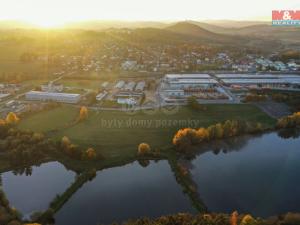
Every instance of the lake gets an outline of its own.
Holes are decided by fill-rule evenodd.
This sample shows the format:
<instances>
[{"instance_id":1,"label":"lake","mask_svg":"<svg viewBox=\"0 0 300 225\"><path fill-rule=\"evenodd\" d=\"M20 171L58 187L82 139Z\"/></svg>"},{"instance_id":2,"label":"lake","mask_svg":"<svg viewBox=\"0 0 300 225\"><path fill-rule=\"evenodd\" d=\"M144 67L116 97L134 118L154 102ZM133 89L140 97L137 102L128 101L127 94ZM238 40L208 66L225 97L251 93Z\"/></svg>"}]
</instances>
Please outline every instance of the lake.
<instances>
[{"instance_id":1,"label":"lake","mask_svg":"<svg viewBox=\"0 0 300 225\"><path fill-rule=\"evenodd\" d=\"M245 138L241 141L228 147L225 152L221 151L216 155L216 152L210 151L198 155L196 159L191 162L191 171L193 178L197 185L199 194L204 203L211 212L225 212L230 213L236 210L242 212L264 217L289 212L299 212L300 206L300 139L283 139L275 133L269 133L258 137Z\"/></svg>"}]
</instances>

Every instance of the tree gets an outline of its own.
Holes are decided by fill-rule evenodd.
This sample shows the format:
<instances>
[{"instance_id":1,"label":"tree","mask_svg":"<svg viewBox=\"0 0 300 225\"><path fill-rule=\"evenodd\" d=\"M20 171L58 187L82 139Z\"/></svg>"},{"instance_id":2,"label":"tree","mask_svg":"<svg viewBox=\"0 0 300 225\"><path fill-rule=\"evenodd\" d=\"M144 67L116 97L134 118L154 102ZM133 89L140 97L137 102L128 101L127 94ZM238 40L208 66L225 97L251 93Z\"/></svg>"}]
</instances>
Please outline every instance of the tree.
<instances>
[{"instance_id":1,"label":"tree","mask_svg":"<svg viewBox=\"0 0 300 225\"><path fill-rule=\"evenodd\" d=\"M6 125L6 121L2 119L0 119L0 126L5 126Z\"/></svg>"},{"instance_id":2,"label":"tree","mask_svg":"<svg viewBox=\"0 0 300 225\"><path fill-rule=\"evenodd\" d=\"M230 221L230 225L238 225L238 213L239 212L235 211L231 214Z\"/></svg>"},{"instance_id":3,"label":"tree","mask_svg":"<svg viewBox=\"0 0 300 225\"><path fill-rule=\"evenodd\" d=\"M85 159L92 160L96 158L97 156L97 155L96 151L92 148L88 148L84 153L83 158Z\"/></svg>"},{"instance_id":4,"label":"tree","mask_svg":"<svg viewBox=\"0 0 300 225\"><path fill-rule=\"evenodd\" d=\"M257 223L255 219L249 214L248 214L244 216L241 222L241 225L256 225Z\"/></svg>"},{"instance_id":5,"label":"tree","mask_svg":"<svg viewBox=\"0 0 300 225\"><path fill-rule=\"evenodd\" d=\"M145 143L141 143L140 145L139 143L138 150L138 155L145 155L151 152L151 149L149 144Z\"/></svg>"},{"instance_id":6,"label":"tree","mask_svg":"<svg viewBox=\"0 0 300 225\"><path fill-rule=\"evenodd\" d=\"M61 145L63 149L67 149L71 146L71 142L69 138L66 136L64 136L61 141Z\"/></svg>"},{"instance_id":7,"label":"tree","mask_svg":"<svg viewBox=\"0 0 300 225\"><path fill-rule=\"evenodd\" d=\"M83 105L80 109L79 116L79 120L82 121L88 118L88 109L84 106Z\"/></svg>"},{"instance_id":8,"label":"tree","mask_svg":"<svg viewBox=\"0 0 300 225\"><path fill-rule=\"evenodd\" d=\"M14 112L9 112L6 117L6 122L9 124L15 124L20 120Z\"/></svg>"}]
</instances>

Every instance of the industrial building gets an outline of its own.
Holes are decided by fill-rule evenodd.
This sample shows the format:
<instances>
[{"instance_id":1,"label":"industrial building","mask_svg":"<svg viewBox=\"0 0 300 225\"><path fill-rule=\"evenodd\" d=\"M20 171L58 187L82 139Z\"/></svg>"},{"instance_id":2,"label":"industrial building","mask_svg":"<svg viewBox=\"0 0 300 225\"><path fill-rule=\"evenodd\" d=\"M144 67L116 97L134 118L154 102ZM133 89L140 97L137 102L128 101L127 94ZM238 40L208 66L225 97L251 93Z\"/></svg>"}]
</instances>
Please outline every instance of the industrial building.
<instances>
[{"instance_id":1,"label":"industrial building","mask_svg":"<svg viewBox=\"0 0 300 225\"><path fill-rule=\"evenodd\" d=\"M292 89L294 90L299 89L300 91L300 76L298 75L282 74L278 75L266 74L217 74L219 75L215 75L219 80L220 78L220 82L227 86L234 88L244 87L247 88L259 88L280 89L287 89L285 90Z\"/></svg>"},{"instance_id":2,"label":"industrial building","mask_svg":"<svg viewBox=\"0 0 300 225\"><path fill-rule=\"evenodd\" d=\"M75 104L79 102L81 98L81 96L80 94L62 93L46 92L34 91L30 91L25 94L26 100L46 101L53 101L58 102Z\"/></svg>"},{"instance_id":3,"label":"industrial building","mask_svg":"<svg viewBox=\"0 0 300 225\"><path fill-rule=\"evenodd\" d=\"M214 79L179 79L181 80L169 81L168 83L170 88L175 88L173 89L181 88L185 89L192 88L205 88L205 89L214 87L218 82Z\"/></svg>"},{"instance_id":4,"label":"industrial building","mask_svg":"<svg viewBox=\"0 0 300 225\"><path fill-rule=\"evenodd\" d=\"M177 81L183 79L207 79L211 78L211 76L207 74L166 74L164 79L167 81Z\"/></svg>"},{"instance_id":5,"label":"industrial building","mask_svg":"<svg viewBox=\"0 0 300 225\"><path fill-rule=\"evenodd\" d=\"M165 88L168 89L179 89L198 88L209 88L215 86L218 82L214 79L212 79L210 75L206 74L166 74L163 80Z\"/></svg>"},{"instance_id":6,"label":"industrial building","mask_svg":"<svg viewBox=\"0 0 300 225\"><path fill-rule=\"evenodd\" d=\"M167 74L162 81L160 94L163 99L167 102L173 101L184 100L190 96L194 96L200 99L210 100L211 99L221 99L228 98L223 94L226 92L219 92L220 88L217 80L212 78L210 75L206 74Z\"/></svg>"},{"instance_id":7,"label":"industrial building","mask_svg":"<svg viewBox=\"0 0 300 225\"><path fill-rule=\"evenodd\" d=\"M278 75L268 74L216 74L215 76L220 79L269 79L294 78L300 78L300 76L298 75L282 74Z\"/></svg>"}]
</instances>

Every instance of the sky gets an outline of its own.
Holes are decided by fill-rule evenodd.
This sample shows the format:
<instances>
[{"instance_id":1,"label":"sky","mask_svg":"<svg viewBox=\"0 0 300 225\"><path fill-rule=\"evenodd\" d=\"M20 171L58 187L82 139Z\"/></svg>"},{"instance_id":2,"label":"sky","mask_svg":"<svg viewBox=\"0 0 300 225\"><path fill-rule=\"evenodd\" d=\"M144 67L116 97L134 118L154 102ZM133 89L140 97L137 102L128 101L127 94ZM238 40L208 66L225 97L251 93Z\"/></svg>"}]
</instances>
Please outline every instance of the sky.
<instances>
[{"instance_id":1,"label":"sky","mask_svg":"<svg viewBox=\"0 0 300 225\"><path fill-rule=\"evenodd\" d=\"M300 0L0 0L0 20L23 20L37 25L48 26L62 25L67 22L87 20L107 20L146 21L163 21L186 20L219 20L223 19L232 20L271 20L271 11L275 9L284 9L300 10Z\"/></svg>"}]
</instances>

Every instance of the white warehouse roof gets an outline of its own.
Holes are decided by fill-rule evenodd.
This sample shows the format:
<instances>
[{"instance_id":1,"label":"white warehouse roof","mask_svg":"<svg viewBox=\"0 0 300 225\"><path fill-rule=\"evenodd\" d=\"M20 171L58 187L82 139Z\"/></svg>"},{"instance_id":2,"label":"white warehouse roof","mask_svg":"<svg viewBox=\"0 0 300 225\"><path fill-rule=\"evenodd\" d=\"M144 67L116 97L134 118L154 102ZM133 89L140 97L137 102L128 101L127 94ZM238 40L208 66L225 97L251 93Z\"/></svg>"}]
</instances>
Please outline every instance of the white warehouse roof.
<instances>
[{"instance_id":1,"label":"white warehouse roof","mask_svg":"<svg viewBox=\"0 0 300 225\"><path fill-rule=\"evenodd\" d=\"M30 91L25 94L26 99L31 100L37 100L44 101L48 100L60 102L71 103L78 103L80 100L81 96L80 94L66 93L48 92L34 91Z\"/></svg>"},{"instance_id":2,"label":"white warehouse roof","mask_svg":"<svg viewBox=\"0 0 300 225\"><path fill-rule=\"evenodd\" d=\"M165 78L170 79L201 79L210 78L212 77L208 74L167 74L166 73Z\"/></svg>"},{"instance_id":3,"label":"white warehouse roof","mask_svg":"<svg viewBox=\"0 0 300 225\"><path fill-rule=\"evenodd\" d=\"M197 80L193 79L183 79L179 80L171 81L168 83L173 84L214 84L219 83L214 79L195 79Z\"/></svg>"},{"instance_id":4,"label":"white warehouse roof","mask_svg":"<svg viewBox=\"0 0 300 225\"><path fill-rule=\"evenodd\" d=\"M293 84L298 84L300 83L300 79L222 79L223 82L227 84Z\"/></svg>"},{"instance_id":5,"label":"white warehouse roof","mask_svg":"<svg viewBox=\"0 0 300 225\"><path fill-rule=\"evenodd\" d=\"M251 78L256 79L254 78L261 79L270 79L287 78L299 78L300 80L300 76L298 75L291 75L287 74L285 75L281 75L263 74L229 74L216 74L215 76L218 78L223 78L227 79L234 78L236 79L241 78L241 79L243 78L248 79L246 78L253 79Z\"/></svg>"}]
</instances>

